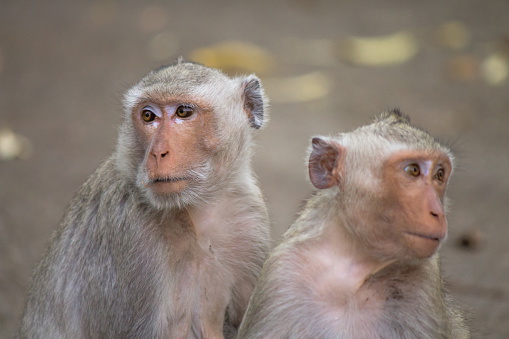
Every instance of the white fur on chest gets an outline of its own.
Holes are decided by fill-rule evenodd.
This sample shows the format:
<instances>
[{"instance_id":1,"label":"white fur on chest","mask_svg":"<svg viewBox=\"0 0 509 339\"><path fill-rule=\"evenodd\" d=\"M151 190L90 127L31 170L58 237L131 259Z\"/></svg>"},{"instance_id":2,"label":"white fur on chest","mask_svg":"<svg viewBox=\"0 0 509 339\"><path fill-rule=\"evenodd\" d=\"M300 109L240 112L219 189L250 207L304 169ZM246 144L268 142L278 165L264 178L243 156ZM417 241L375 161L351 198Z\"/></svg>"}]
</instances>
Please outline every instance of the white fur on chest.
<instances>
[{"instance_id":1,"label":"white fur on chest","mask_svg":"<svg viewBox=\"0 0 509 339\"><path fill-rule=\"evenodd\" d=\"M173 249L169 256L169 264L173 268L169 270L176 273L172 276L162 277L160 289L161 309L159 323L162 331L169 331L168 336L174 338L193 338L203 336L210 338L222 338L222 333L225 311L231 299L232 287L234 282L228 258L230 255L227 242L224 238L225 227L231 222L218 209L210 208L203 211L199 211L195 214L190 214L193 230L187 234L183 234L180 245Z\"/></svg>"},{"instance_id":2,"label":"white fur on chest","mask_svg":"<svg viewBox=\"0 0 509 339\"><path fill-rule=\"evenodd\" d=\"M315 274L312 283L314 288L310 288L315 294L311 296L316 312L313 321L323 324L319 327L325 329L323 338L442 338L445 330L444 325L445 319L436 319L433 314L443 314L442 310L434 309L438 306L431 301L435 299L426 289L415 290L412 282L406 281L401 272L396 271L386 276L370 279L369 270L363 264L349 260L343 257L339 258L333 250L324 248L320 250L313 251L313 256L317 265Z\"/></svg>"},{"instance_id":3,"label":"white fur on chest","mask_svg":"<svg viewBox=\"0 0 509 339\"><path fill-rule=\"evenodd\" d=\"M236 286L236 278L245 273L238 270L245 270L248 265L239 265L243 260L248 261L253 259L243 257L243 253L238 251L240 243L248 253L246 246L250 246L250 233L245 231L254 225L246 225L234 204L230 204L218 200L217 203L188 211L192 232L179 235L182 240L178 246L173 249L169 256L169 264L173 267L170 271L175 272L174 276L162 277L160 289L161 295L161 309L159 322L162 331L166 330L170 338L194 338L198 337L217 338L222 338L222 334L225 312L233 297L233 290Z\"/></svg>"}]
</instances>

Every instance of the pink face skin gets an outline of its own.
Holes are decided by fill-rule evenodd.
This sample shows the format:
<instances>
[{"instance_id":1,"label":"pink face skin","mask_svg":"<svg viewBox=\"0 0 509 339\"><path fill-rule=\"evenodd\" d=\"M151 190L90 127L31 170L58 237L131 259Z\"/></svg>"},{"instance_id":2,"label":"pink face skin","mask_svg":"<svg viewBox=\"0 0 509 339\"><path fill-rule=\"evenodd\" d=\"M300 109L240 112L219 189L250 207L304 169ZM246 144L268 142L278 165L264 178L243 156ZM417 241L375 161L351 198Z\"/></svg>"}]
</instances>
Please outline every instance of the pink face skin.
<instances>
[{"instance_id":1,"label":"pink face skin","mask_svg":"<svg viewBox=\"0 0 509 339\"><path fill-rule=\"evenodd\" d=\"M448 179L452 169L451 163L448 156L438 151L410 151L397 151L386 161L382 169L382 182L384 186L381 190L387 193L383 196L385 211L381 212L384 220L388 221L387 228L391 230L395 242L404 248L409 255L419 258L426 258L434 254L447 234L447 222L444 209L444 200Z\"/></svg>"},{"instance_id":2,"label":"pink face skin","mask_svg":"<svg viewBox=\"0 0 509 339\"><path fill-rule=\"evenodd\" d=\"M151 189L153 193L161 195L179 193L187 187L193 179L189 172L195 166L205 161L216 144L212 128L213 124L211 120L213 115L211 109L206 105L197 103L191 100L187 101L180 100L178 101L167 100L163 102L151 101L142 102L133 112L132 118L136 130L147 149L145 168L148 179L147 187Z\"/></svg>"}]
</instances>

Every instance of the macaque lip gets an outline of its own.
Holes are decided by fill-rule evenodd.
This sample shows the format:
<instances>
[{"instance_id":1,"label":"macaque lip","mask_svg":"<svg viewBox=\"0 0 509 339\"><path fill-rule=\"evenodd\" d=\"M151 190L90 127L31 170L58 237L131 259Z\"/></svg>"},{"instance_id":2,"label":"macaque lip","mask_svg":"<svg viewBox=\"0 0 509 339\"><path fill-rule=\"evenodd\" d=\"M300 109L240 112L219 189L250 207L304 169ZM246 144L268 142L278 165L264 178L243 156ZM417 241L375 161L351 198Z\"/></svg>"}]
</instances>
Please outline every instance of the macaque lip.
<instances>
[{"instance_id":1,"label":"macaque lip","mask_svg":"<svg viewBox=\"0 0 509 339\"><path fill-rule=\"evenodd\" d=\"M154 178L149 180L149 185L164 183L170 183L182 181L189 181L190 179L191 178L183 177L157 177L159 178Z\"/></svg>"},{"instance_id":2,"label":"macaque lip","mask_svg":"<svg viewBox=\"0 0 509 339\"><path fill-rule=\"evenodd\" d=\"M439 242L444 239L444 236L428 235L419 233L409 232L405 232L405 234L412 236L417 237L428 240Z\"/></svg>"},{"instance_id":3,"label":"macaque lip","mask_svg":"<svg viewBox=\"0 0 509 339\"><path fill-rule=\"evenodd\" d=\"M148 185L154 193L163 195L170 194L178 193L183 191L187 187L189 182L192 178L182 177L160 177L156 178L150 179Z\"/></svg>"}]
</instances>

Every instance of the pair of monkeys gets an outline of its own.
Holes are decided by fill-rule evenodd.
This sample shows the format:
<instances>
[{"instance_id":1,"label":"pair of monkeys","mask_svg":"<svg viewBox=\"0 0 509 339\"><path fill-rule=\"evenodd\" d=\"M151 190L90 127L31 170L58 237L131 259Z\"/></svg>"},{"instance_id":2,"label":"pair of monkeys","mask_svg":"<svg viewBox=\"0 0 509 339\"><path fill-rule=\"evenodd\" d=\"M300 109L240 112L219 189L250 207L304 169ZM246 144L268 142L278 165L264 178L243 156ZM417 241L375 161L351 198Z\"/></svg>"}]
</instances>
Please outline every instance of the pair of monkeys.
<instances>
[{"instance_id":1,"label":"pair of monkeys","mask_svg":"<svg viewBox=\"0 0 509 339\"><path fill-rule=\"evenodd\" d=\"M410 125L408 118L396 110L379 115L373 123L337 137L314 137L309 158L310 182L318 189L267 260L270 240L267 210L251 168L253 132L267 122L267 102L260 81L255 75L231 78L214 69L183 61L152 71L125 93L123 119L115 152L91 176L73 199L49 248L34 272L18 338L435 338L469 338L460 314L453 308L441 280L437 250L448 232L445 213L447 181L452 171L452 156L449 150L424 131Z\"/></svg>"}]
</instances>

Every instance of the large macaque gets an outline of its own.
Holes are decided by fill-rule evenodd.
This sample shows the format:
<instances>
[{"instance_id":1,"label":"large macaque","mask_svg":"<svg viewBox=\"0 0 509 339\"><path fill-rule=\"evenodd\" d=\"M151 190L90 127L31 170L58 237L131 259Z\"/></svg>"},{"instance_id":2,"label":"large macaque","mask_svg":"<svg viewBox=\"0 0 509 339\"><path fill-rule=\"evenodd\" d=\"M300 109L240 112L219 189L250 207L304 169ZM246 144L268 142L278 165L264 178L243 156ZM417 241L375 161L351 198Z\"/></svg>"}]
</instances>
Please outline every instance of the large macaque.
<instances>
[{"instance_id":1,"label":"large macaque","mask_svg":"<svg viewBox=\"0 0 509 339\"><path fill-rule=\"evenodd\" d=\"M251 76L230 78L218 71L199 65L180 61L175 64L152 71L126 93L124 101L125 117L120 129L117 149L86 182L71 203L48 251L34 273L19 335L23 338L214 338L233 337L241 321L267 252L270 240L266 207L251 168L253 130L261 127L266 120L266 100L258 78Z\"/></svg>"},{"instance_id":2,"label":"large macaque","mask_svg":"<svg viewBox=\"0 0 509 339\"><path fill-rule=\"evenodd\" d=\"M309 201L297 220L285 234L282 243L276 247L264 266L239 332L238 338L345 338L378 339L411 338L420 339L469 338L468 333L458 312L452 307L450 298L444 290L437 251L447 235L447 223L445 213L447 183L452 171L452 156L450 151L427 133L410 125L408 117L396 110L382 114L371 124L332 138L318 137L313 139L309 160L309 172L311 183L319 190Z\"/></svg>"}]
</instances>

